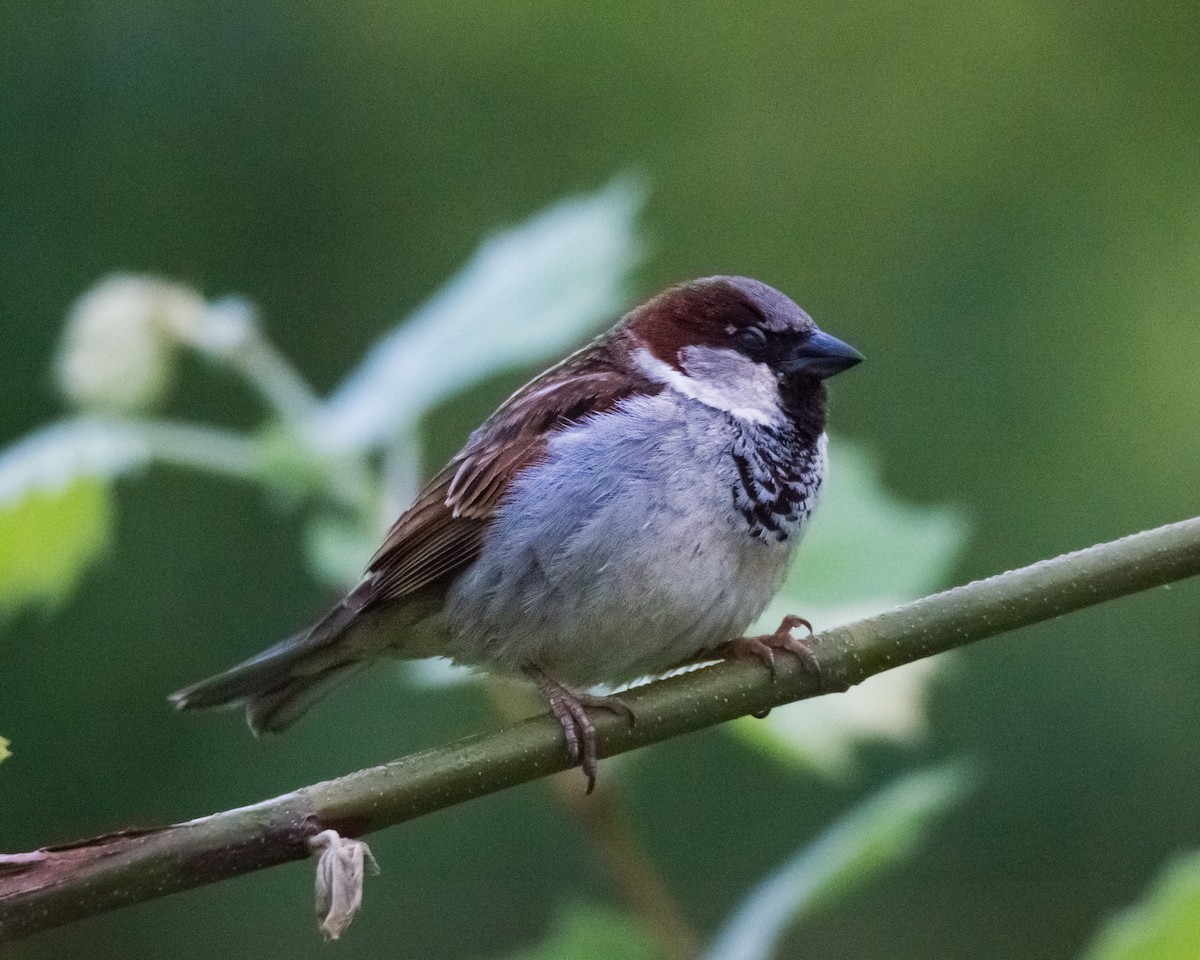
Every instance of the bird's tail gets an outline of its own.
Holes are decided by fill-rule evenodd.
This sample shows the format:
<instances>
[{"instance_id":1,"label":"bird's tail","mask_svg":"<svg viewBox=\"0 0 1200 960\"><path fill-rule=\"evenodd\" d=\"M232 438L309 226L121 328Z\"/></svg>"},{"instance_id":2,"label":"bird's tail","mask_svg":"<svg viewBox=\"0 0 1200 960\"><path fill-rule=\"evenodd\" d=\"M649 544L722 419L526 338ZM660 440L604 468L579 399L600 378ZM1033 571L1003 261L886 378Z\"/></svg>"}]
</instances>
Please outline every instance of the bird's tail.
<instances>
[{"instance_id":1,"label":"bird's tail","mask_svg":"<svg viewBox=\"0 0 1200 960\"><path fill-rule=\"evenodd\" d=\"M352 625L360 611L355 604L343 602L312 628L275 645L227 671L187 687L171 695L170 700L181 710L244 706L248 724L255 734L283 731L317 700L349 678L366 664L338 641Z\"/></svg>"}]
</instances>

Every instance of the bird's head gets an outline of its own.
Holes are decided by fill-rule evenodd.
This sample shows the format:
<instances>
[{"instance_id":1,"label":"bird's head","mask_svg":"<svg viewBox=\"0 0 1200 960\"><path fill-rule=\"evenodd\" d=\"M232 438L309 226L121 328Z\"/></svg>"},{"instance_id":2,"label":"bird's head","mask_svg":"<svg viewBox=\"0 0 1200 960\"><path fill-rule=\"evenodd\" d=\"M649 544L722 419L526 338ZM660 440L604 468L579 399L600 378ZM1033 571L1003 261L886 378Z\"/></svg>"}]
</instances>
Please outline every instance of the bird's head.
<instances>
[{"instance_id":1,"label":"bird's head","mask_svg":"<svg viewBox=\"0 0 1200 960\"><path fill-rule=\"evenodd\" d=\"M632 341L632 361L648 378L701 402L751 422L769 424L806 413L811 406L824 413L824 380L859 363L864 358L856 349L820 330L808 314L782 292L751 278L718 276L693 281L667 290L631 313L624 326Z\"/></svg>"}]
</instances>

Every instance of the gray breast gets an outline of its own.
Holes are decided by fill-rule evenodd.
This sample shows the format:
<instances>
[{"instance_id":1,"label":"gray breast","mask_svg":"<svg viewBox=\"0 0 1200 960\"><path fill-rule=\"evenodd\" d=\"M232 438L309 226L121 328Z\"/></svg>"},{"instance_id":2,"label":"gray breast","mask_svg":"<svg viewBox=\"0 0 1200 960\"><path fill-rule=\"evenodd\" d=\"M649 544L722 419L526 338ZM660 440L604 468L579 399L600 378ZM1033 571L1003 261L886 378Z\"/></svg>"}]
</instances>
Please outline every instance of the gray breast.
<instances>
[{"instance_id":1,"label":"gray breast","mask_svg":"<svg viewBox=\"0 0 1200 960\"><path fill-rule=\"evenodd\" d=\"M824 472L823 447L799 452L806 498L795 494L796 477L772 478L771 460L786 454L761 450L765 438L724 414L668 391L655 397L632 397L610 412L552 437L546 458L517 478L490 531L480 558L455 584L446 599L451 655L460 662L512 670L532 661L563 682L578 684L613 683L668 669L700 650L740 635L776 593Z\"/></svg>"}]
</instances>

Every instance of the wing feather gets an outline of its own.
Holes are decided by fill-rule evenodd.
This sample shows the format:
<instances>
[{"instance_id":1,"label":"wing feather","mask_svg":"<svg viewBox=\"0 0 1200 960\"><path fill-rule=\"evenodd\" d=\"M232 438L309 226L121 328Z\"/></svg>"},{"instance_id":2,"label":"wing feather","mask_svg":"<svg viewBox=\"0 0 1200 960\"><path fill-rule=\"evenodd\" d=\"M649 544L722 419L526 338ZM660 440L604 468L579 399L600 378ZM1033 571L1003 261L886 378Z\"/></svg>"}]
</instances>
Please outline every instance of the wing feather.
<instances>
[{"instance_id":1,"label":"wing feather","mask_svg":"<svg viewBox=\"0 0 1200 960\"><path fill-rule=\"evenodd\" d=\"M411 508L399 517L368 567L370 603L397 599L427 588L442 587L478 557L490 523L517 474L543 457L550 435L581 420L611 410L620 401L636 393L653 394L660 387L639 375L632 376L611 341L599 341L562 362L515 393L473 434L461 452L426 485Z\"/></svg>"}]
</instances>

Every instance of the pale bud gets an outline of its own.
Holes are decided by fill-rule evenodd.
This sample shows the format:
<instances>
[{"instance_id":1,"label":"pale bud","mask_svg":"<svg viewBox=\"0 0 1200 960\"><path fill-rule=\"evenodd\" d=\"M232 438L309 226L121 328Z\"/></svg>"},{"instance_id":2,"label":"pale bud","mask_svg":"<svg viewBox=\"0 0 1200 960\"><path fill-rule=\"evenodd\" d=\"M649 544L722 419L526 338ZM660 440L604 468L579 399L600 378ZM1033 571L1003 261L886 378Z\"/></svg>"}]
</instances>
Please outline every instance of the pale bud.
<instances>
[{"instance_id":1,"label":"pale bud","mask_svg":"<svg viewBox=\"0 0 1200 960\"><path fill-rule=\"evenodd\" d=\"M71 307L57 365L58 381L67 398L82 407L107 410L132 411L149 408L164 397L174 375L176 343L181 339L180 332L200 327L207 309L204 299L191 288L148 276L118 275L105 279L86 293Z\"/></svg>"}]
</instances>

